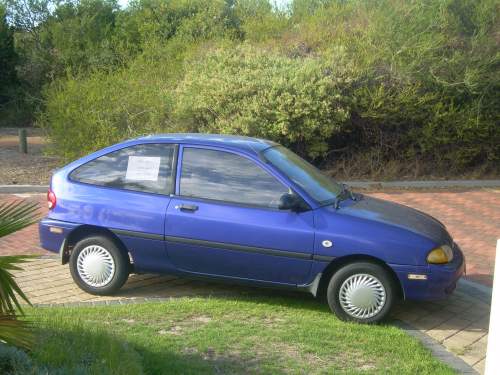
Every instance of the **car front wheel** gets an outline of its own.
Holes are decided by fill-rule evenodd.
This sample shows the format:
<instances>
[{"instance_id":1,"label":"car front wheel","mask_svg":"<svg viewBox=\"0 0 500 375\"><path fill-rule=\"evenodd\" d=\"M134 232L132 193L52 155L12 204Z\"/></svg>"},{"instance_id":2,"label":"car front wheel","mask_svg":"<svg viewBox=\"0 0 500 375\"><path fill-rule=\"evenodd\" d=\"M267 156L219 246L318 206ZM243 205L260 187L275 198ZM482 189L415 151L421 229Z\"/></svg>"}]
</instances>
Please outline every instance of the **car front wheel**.
<instances>
[{"instance_id":1,"label":"car front wheel","mask_svg":"<svg viewBox=\"0 0 500 375\"><path fill-rule=\"evenodd\" d=\"M76 244L71 254L69 264L72 277L78 286L83 290L91 294L100 295L107 295L115 292L122 287L128 278L130 266L127 258L111 239L103 236L94 236L83 239Z\"/></svg>"},{"instance_id":2,"label":"car front wheel","mask_svg":"<svg viewBox=\"0 0 500 375\"><path fill-rule=\"evenodd\" d=\"M327 291L327 297L328 303L332 311L341 319L347 321L353 321L361 323L376 323L384 319L389 313L394 302L395 296L394 284L387 271L381 266L373 263L365 262L358 262L346 265L334 273L329 283Z\"/></svg>"}]
</instances>

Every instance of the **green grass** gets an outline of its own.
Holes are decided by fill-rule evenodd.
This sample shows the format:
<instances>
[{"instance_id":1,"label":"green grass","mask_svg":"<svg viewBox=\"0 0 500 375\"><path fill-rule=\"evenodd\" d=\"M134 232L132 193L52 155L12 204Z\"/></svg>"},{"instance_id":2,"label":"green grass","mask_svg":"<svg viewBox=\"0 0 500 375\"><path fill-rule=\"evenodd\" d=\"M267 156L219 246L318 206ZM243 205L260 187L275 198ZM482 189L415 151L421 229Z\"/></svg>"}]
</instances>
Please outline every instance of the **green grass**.
<instances>
[{"instance_id":1,"label":"green grass","mask_svg":"<svg viewBox=\"0 0 500 375\"><path fill-rule=\"evenodd\" d=\"M335 318L324 305L306 296L250 296L171 299L167 302L155 302L129 305L68 308L36 308L28 310L28 317L37 327L37 342L31 355L37 365L61 369L70 373L109 374L162 374L261 373L271 374L306 373L412 373L453 373L450 369L436 359L417 341L395 326L368 326L342 322Z\"/></svg>"}]
</instances>

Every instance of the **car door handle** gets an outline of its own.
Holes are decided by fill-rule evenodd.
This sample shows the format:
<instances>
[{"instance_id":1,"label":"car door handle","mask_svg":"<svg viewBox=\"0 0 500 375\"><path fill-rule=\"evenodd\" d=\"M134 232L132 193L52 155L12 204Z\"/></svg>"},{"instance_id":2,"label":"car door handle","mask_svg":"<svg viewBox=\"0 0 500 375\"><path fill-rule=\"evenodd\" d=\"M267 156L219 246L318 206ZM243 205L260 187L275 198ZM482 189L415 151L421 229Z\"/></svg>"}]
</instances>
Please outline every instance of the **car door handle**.
<instances>
[{"instance_id":1,"label":"car door handle","mask_svg":"<svg viewBox=\"0 0 500 375\"><path fill-rule=\"evenodd\" d=\"M176 205L175 208L178 209L182 211L193 212L197 211L199 207L196 205L182 204L180 205Z\"/></svg>"}]
</instances>

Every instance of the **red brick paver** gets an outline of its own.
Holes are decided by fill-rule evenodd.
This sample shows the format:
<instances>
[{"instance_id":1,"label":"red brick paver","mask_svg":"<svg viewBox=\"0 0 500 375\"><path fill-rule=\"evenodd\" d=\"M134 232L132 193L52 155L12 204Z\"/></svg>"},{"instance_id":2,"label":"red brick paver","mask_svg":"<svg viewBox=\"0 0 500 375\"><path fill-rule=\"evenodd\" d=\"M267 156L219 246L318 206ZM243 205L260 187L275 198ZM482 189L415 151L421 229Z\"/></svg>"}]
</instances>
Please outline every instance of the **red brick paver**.
<instances>
[{"instance_id":1,"label":"red brick paver","mask_svg":"<svg viewBox=\"0 0 500 375\"><path fill-rule=\"evenodd\" d=\"M28 255L32 254L41 255L53 254L41 248L39 244L38 226L35 224L8 236L0 238L0 256L11 255ZM32 194L4 195L0 195L0 204L7 202L5 201L22 200L37 201L40 205L40 215L45 216L48 211L45 194Z\"/></svg>"},{"instance_id":2,"label":"red brick paver","mask_svg":"<svg viewBox=\"0 0 500 375\"><path fill-rule=\"evenodd\" d=\"M380 192L369 194L382 199L394 201L423 211L435 217L445 224L448 230L454 239L461 247L465 254L467 267L467 278L473 281L492 286L496 247L496 242L500 235L500 190L483 190L461 191Z\"/></svg>"},{"instance_id":3,"label":"red brick paver","mask_svg":"<svg viewBox=\"0 0 500 375\"><path fill-rule=\"evenodd\" d=\"M457 243L461 246L465 254L467 262L467 278L486 285L491 286L494 266L496 239L500 237L500 190L488 190L455 191L414 191L376 192L368 194L376 197L393 201L413 207L426 212L440 220L445 224ZM0 239L0 255L25 254L48 254L50 253L40 248L36 224L9 236ZM40 201L43 215L47 211L45 195L41 194L29 195L27 199ZM19 199L24 196L4 195L0 197L0 201Z\"/></svg>"}]
</instances>

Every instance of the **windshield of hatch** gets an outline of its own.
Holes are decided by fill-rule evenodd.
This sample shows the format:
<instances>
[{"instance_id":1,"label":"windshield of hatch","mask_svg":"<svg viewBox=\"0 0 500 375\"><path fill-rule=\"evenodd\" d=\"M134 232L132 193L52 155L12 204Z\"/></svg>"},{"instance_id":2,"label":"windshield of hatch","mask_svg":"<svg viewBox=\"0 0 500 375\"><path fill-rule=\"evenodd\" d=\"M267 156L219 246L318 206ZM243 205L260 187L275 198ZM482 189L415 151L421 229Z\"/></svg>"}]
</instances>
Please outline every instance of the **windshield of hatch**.
<instances>
[{"instance_id":1,"label":"windshield of hatch","mask_svg":"<svg viewBox=\"0 0 500 375\"><path fill-rule=\"evenodd\" d=\"M309 195L321 205L331 204L335 201L338 195L341 195L344 190L342 184L336 182L325 175L318 169L288 149L282 146L276 146L267 149L262 152L264 159L271 164L295 183L299 186Z\"/></svg>"}]
</instances>

